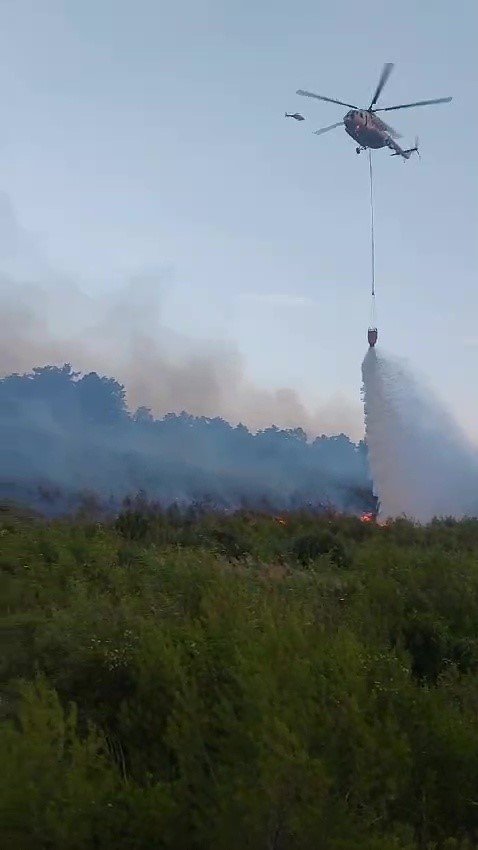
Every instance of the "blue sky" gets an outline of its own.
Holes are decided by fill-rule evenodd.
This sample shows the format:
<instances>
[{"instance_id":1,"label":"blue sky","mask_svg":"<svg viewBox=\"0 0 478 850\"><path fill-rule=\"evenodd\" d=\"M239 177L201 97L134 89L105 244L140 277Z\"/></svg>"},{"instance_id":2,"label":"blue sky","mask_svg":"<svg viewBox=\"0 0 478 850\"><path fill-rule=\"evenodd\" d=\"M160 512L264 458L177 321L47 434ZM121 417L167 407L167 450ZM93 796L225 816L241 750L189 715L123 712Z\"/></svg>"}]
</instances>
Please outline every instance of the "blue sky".
<instances>
[{"instance_id":1,"label":"blue sky","mask_svg":"<svg viewBox=\"0 0 478 850\"><path fill-rule=\"evenodd\" d=\"M346 109L295 96L300 87L367 106L385 60L397 63L382 97L381 106L453 94L452 104L397 112L391 121L407 143L420 136L422 159L404 163L381 150L374 155L376 184L377 302L380 339L384 347L409 359L452 408L459 422L478 440L477 217L478 111L476 107L478 10L475 0L460 2L456 16L448 0L396 4L337 2L175 2L108 0L0 0L0 190L10 198L18 219L53 265L91 292L112 293L129 274L159 271L163 320L172 330L196 339L234 341L243 355L248 376L260 387L293 387L310 407L339 393L360 413L360 365L366 346L370 278L367 158L355 155L354 144L342 128L319 138L310 131L341 119ZM300 123L284 119L284 112L299 110L308 120Z\"/></svg>"}]
</instances>

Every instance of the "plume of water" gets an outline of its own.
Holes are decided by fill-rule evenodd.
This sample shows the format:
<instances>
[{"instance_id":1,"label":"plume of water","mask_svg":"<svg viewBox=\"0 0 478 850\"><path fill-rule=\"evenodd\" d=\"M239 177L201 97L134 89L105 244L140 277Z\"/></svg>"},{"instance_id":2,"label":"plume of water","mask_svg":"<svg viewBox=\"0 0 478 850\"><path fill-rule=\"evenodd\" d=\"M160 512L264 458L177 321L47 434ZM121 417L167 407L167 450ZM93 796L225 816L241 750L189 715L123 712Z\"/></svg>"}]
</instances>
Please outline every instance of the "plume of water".
<instances>
[{"instance_id":1,"label":"plume of water","mask_svg":"<svg viewBox=\"0 0 478 850\"><path fill-rule=\"evenodd\" d=\"M469 442L456 423L429 389L412 375L408 367L401 361L370 347L362 363L363 393L367 447L375 494L380 501L380 515L382 519L404 515L420 522L427 522L435 517L454 516L478 516L478 452Z\"/></svg>"}]
</instances>

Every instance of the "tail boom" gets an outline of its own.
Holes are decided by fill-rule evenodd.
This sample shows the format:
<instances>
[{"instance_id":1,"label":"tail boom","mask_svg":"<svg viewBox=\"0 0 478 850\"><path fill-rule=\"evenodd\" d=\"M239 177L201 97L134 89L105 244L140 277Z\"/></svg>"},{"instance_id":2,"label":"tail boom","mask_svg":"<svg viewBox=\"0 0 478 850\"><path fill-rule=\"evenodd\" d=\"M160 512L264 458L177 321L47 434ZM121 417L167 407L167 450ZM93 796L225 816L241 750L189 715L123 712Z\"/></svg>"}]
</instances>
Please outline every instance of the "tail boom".
<instances>
[{"instance_id":1,"label":"tail boom","mask_svg":"<svg viewBox=\"0 0 478 850\"><path fill-rule=\"evenodd\" d=\"M403 150L391 137L388 142L388 146L393 149L391 156L396 156L400 155L405 159L409 159L412 153L416 152L419 157L418 137L415 141L415 146L409 149Z\"/></svg>"}]
</instances>

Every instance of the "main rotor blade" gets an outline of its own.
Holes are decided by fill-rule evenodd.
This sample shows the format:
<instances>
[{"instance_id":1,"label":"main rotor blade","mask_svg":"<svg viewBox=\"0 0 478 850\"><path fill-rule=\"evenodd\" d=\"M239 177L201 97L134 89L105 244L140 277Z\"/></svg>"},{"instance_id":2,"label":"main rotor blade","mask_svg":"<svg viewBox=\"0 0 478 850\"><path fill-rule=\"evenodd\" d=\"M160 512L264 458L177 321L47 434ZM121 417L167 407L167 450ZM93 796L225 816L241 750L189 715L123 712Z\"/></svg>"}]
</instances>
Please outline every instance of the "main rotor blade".
<instances>
[{"instance_id":1,"label":"main rotor blade","mask_svg":"<svg viewBox=\"0 0 478 850\"><path fill-rule=\"evenodd\" d=\"M343 121L341 121L334 124L312 132L315 133L313 134L319 135L323 134L329 131L342 125L343 125Z\"/></svg>"},{"instance_id":2,"label":"main rotor blade","mask_svg":"<svg viewBox=\"0 0 478 850\"><path fill-rule=\"evenodd\" d=\"M387 81L394 66L394 63L386 63L384 66L378 85L370 105L369 110L371 110L374 105L377 101L385 84Z\"/></svg>"},{"instance_id":3,"label":"main rotor blade","mask_svg":"<svg viewBox=\"0 0 478 850\"><path fill-rule=\"evenodd\" d=\"M374 113L375 117L375 121L380 127L388 132L391 137L397 139L402 137L402 134L398 133L396 130L389 125L385 123L382 119L375 115L375 111Z\"/></svg>"},{"instance_id":4,"label":"main rotor blade","mask_svg":"<svg viewBox=\"0 0 478 850\"><path fill-rule=\"evenodd\" d=\"M384 108L379 108L373 112L390 111L404 108L408 108L436 104L450 102L452 99L452 97L445 97L447 98L442 98L411 103L405 104Z\"/></svg>"},{"instance_id":5,"label":"main rotor blade","mask_svg":"<svg viewBox=\"0 0 478 850\"><path fill-rule=\"evenodd\" d=\"M296 93L299 95L318 99L320 100L329 102L348 107L353 109L357 109L358 107L354 105L333 99L323 96L307 91L302 90L298 90Z\"/></svg>"}]
</instances>

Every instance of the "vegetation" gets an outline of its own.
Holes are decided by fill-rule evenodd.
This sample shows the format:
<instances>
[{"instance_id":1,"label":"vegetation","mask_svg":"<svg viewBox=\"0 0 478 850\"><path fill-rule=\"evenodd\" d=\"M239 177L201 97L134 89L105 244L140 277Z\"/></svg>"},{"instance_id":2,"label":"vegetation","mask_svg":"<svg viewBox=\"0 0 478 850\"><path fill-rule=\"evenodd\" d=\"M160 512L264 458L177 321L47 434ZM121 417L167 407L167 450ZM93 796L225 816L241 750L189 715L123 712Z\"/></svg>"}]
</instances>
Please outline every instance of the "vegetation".
<instances>
[{"instance_id":1,"label":"vegetation","mask_svg":"<svg viewBox=\"0 0 478 850\"><path fill-rule=\"evenodd\" d=\"M272 426L253 434L241 423L235 427L220 418L196 417L184 412L157 419L143 406L133 413L127 410L125 388L115 380L92 373L81 376L67 364L61 368L50 366L36 368L29 374L8 376L0 380L0 495L57 515L78 505L82 492L94 492L103 504L112 498L115 508L130 492L146 491L149 497L167 503L209 499L215 507L285 510L303 505L334 505L344 512L358 512L375 509L364 441L355 444L345 435L319 436L310 441L302 428L282 429Z\"/></svg>"},{"instance_id":2,"label":"vegetation","mask_svg":"<svg viewBox=\"0 0 478 850\"><path fill-rule=\"evenodd\" d=\"M48 521L6 508L0 514L1 685L0 696L0 846L9 850L170 850L419 850L463 850L478 847L478 521L438 521L423 529L403 520L381 527L352 518L293 513L278 517L243 512L225 517L193 508L187 513L154 511L141 502L129 504L113 524L86 519Z\"/></svg>"}]
</instances>

